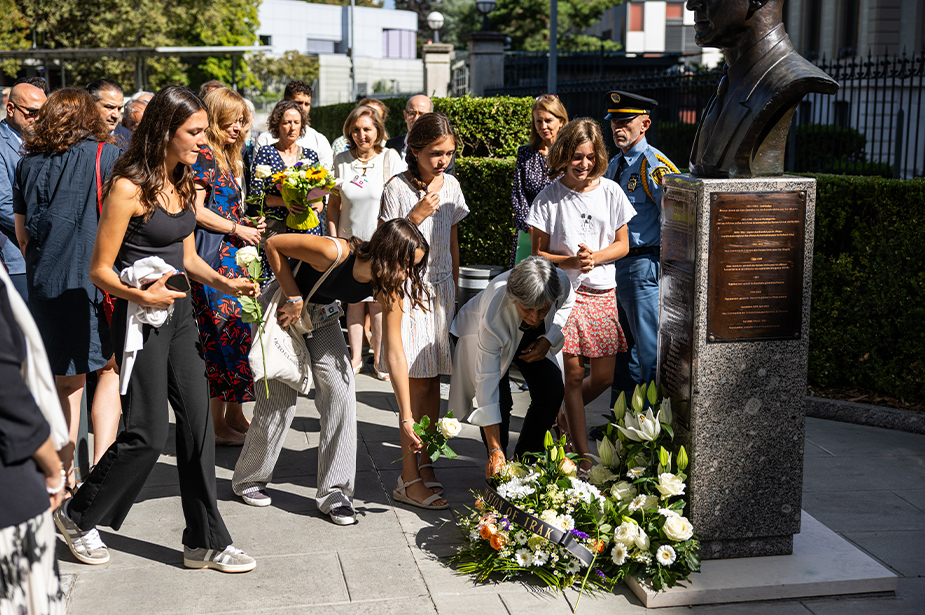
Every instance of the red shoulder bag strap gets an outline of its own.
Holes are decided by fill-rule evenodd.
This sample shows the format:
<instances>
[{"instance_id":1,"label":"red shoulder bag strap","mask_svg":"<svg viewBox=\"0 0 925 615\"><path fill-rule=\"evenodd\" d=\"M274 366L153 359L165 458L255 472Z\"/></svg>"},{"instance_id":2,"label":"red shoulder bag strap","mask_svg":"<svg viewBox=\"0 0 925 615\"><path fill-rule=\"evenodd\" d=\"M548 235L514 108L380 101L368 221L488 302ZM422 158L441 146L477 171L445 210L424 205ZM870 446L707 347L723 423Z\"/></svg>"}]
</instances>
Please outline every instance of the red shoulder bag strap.
<instances>
[{"instance_id":1,"label":"red shoulder bag strap","mask_svg":"<svg viewBox=\"0 0 925 615\"><path fill-rule=\"evenodd\" d=\"M102 196L101 163L101 154L104 144L103 142L100 142L97 149L95 171L96 176L97 192L98 214L99 216L101 214L102 200Z\"/></svg>"}]
</instances>

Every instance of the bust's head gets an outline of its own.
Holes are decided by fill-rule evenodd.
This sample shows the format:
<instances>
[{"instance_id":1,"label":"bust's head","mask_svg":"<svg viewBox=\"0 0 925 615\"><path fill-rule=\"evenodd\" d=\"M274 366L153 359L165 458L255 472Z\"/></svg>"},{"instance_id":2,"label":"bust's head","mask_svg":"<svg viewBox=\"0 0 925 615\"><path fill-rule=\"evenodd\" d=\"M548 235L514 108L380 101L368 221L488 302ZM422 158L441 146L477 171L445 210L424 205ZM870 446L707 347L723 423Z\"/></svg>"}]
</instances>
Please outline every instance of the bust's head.
<instances>
[{"instance_id":1,"label":"bust's head","mask_svg":"<svg viewBox=\"0 0 925 615\"><path fill-rule=\"evenodd\" d=\"M756 41L761 35L782 22L782 14L783 0L687 0L686 8L694 12L695 43L702 47L714 47L724 49L742 48Z\"/></svg>"}]
</instances>

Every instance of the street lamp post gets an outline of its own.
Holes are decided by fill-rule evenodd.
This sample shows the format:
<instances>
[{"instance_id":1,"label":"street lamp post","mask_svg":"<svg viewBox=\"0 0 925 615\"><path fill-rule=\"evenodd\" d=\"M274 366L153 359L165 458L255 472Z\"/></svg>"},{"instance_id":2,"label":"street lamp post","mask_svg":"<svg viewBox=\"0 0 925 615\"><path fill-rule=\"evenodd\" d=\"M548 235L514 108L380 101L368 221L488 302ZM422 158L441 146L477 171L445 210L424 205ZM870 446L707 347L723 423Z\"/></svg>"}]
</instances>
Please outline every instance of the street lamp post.
<instances>
[{"instance_id":1,"label":"street lamp post","mask_svg":"<svg viewBox=\"0 0 925 615\"><path fill-rule=\"evenodd\" d=\"M445 21L443 16L440 12L434 11L427 15L426 19L428 26L434 31L434 43L440 43L439 31L443 26Z\"/></svg>"},{"instance_id":2,"label":"street lamp post","mask_svg":"<svg viewBox=\"0 0 925 615\"><path fill-rule=\"evenodd\" d=\"M476 6L478 11L483 14L482 31L490 31L490 24L488 18L488 14L493 11L496 6L496 0L476 0Z\"/></svg>"}]
</instances>

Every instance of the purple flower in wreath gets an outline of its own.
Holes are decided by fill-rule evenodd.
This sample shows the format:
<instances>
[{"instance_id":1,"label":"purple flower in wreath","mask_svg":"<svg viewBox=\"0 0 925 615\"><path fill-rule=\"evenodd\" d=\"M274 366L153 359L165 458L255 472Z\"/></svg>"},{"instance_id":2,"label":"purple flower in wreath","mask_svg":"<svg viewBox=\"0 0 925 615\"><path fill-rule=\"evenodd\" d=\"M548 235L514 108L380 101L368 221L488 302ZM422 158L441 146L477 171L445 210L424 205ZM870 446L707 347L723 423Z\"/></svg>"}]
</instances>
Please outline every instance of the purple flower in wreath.
<instances>
[{"instance_id":1,"label":"purple flower in wreath","mask_svg":"<svg viewBox=\"0 0 925 615\"><path fill-rule=\"evenodd\" d=\"M589 535L585 533L575 529L571 529L570 533L577 538L583 540L590 539Z\"/></svg>"},{"instance_id":2,"label":"purple flower in wreath","mask_svg":"<svg viewBox=\"0 0 925 615\"><path fill-rule=\"evenodd\" d=\"M510 522L507 517L503 517L500 522L501 527L507 531L511 530L512 526Z\"/></svg>"},{"instance_id":3,"label":"purple flower in wreath","mask_svg":"<svg viewBox=\"0 0 925 615\"><path fill-rule=\"evenodd\" d=\"M606 579L606 577L604 573L598 569L594 568L596 569L593 569L593 572L601 578L604 579Z\"/></svg>"}]
</instances>

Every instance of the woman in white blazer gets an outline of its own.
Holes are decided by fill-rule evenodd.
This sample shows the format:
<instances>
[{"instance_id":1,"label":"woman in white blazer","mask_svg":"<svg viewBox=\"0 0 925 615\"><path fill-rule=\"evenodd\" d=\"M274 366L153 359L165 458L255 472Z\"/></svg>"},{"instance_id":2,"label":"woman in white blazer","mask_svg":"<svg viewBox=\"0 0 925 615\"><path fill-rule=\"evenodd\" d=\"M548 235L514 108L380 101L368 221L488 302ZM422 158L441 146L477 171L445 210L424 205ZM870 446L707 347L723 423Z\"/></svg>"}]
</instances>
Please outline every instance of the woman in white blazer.
<instances>
[{"instance_id":1,"label":"woman in white blazer","mask_svg":"<svg viewBox=\"0 0 925 615\"><path fill-rule=\"evenodd\" d=\"M492 476L505 461L512 400L506 374L512 364L518 368L528 385L531 401L514 453L515 457L542 450L545 432L553 425L563 400L564 390L561 350L565 341L561 330L568 318L575 299L567 275L544 257L532 256L492 280L486 288L461 308L451 327L451 333L458 338L454 356L449 407L457 417L467 416L469 422L482 427L482 436L490 455L485 475Z\"/></svg>"}]
</instances>

